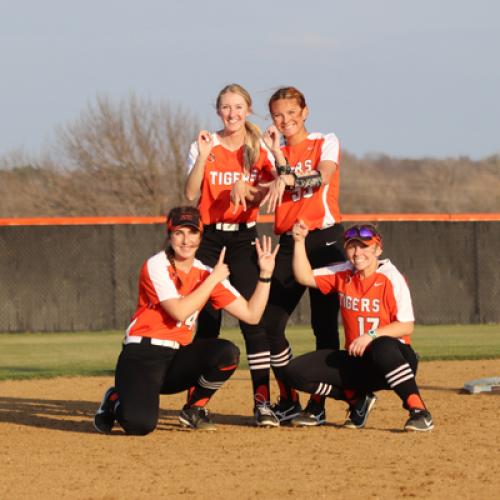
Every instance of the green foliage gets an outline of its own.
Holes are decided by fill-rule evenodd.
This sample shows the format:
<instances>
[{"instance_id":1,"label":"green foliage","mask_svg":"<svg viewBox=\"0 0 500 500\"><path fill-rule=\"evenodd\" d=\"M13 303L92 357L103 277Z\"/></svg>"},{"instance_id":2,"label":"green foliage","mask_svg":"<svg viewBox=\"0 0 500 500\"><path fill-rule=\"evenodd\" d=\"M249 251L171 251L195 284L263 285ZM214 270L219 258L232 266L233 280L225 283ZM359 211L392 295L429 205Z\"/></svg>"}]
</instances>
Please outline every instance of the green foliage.
<instances>
[{"instance_id":1,"label":"green foliage","mask_svg":"<svg viewBox=\"0 0 500 500\"><path fill-rule=\"evenodd\" d=\"M45 378L59 376L71 376L112 375L121 346L122 332L116 331L98 332L0 334L0 380L13 379ZM450 360L455 359L485 359L500 358L500 325L440 325L438 326L417 326L413 338L413 345L423 361L438 359ZM314 337L309 327L295 326L287 329L287 334L296 356L314 349ZM240 367L246 369L247 364L242 336L238 329L224 329L222 337L230 339L240 347L242 354Z\"/></svg>"}]
</instances>

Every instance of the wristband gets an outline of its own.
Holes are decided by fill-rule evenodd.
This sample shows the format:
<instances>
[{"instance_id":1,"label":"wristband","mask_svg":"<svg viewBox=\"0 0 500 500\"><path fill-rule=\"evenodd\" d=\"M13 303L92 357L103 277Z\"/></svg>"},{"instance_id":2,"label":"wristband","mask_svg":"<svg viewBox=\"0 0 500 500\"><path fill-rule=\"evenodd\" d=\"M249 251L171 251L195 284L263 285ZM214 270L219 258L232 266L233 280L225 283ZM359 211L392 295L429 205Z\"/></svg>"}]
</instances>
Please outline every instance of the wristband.
<instances>
[{"instance_id":1,"label":"wristband","mask_svg":"<svg viewBox=\"0 0 500 500\"><path fill-rule=\"evenodd\" d=\"M272 279L272 277L269 277L267 278L259 276L258 281L265 283L271 283Z\"/></svg>"},{"instance_id":2,"label":"wristband","mask_svg":"<svg viewBox=\"0 0 500 500\"><path fill-rule=\"evenodd\" d=\"M368 329L367 335L371 337L373 339L377 338L376 330L374 329L370 329L369 331Z\"/></svg>"},{"instance_id":3,"label":"wristband","mask_svg":"<svg viewBox=\"0 0 500 500\"><path fill-rule=\"evenodd\" d=\"M291 166L287 164L283 165L278 165L276 168L279 175L284 175L291 174L292 172Z\"/></svg>"},{"instance_id":4,"label":"wristband","mask_svg":"<svg viewBox=\"0 0 500 500\"><path fill-rule=\"evenodd\" d=\"M316 188L321 186L322 182L322 176L320 171L316 171L310 174L302 176L297 176L294 172L293 174L295 178L295 186L303 188Z\"/></svg>"}]
</instances>

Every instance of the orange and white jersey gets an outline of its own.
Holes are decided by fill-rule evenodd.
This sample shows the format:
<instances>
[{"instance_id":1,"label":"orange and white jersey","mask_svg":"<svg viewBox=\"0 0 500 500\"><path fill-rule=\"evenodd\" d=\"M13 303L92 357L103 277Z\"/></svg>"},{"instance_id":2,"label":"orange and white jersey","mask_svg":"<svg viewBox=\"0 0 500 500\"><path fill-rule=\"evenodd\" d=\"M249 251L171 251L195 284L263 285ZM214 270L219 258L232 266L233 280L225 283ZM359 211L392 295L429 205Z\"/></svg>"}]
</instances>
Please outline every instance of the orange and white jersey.
<instances>
[{"instance_id":1,"label":"orange and white jersey","mask_svg":"<svg viewBox=\"0 0 500 500\"><path fill-rule=\"evenodd\" d=\"M241 223L257 221L258 207L250 207L244 212L241 206L233 213L234 208L230 200L230 193L235 182L242 178L252 185L273 180L274 158L262 143L258 160L251 168L249 174L244 173L244 146L235 151L231 151L222 146L216 133L212 135L213 146L206 162L198 206L200 211L203 224L207 225L221 222L232 223ZM198 144L194 141L190 148L188 160L188 172L191 171L199 154Z\"/></svg>"},{"instance_id":2,"label":"orange and white jersey","mask_svg":"<svg viewBox=\"0 0 500 500\"><path fill-rule=\"evenodd\" d=\"M199 311L195 311L190 317L183 322L173 319L163 308L160 303L165 300L177 298L187 295L197 288L210 274L212 269L198 260L194 261L193 265L188 273L174 269L167 257L165 251L161 251L147 260L141 268L139 282L139 297L137 309L126 331L126 336L137 336L176 341L182 345L186 345L191 342ZM210 296L210 300L215 308L224 308L241 295L226 279L215 286Z\"/></svg>"},{"instance_id":3,"label":"orange and white jersey","mask_svg":"<svg viewBox=\"0 0 500 500\"><path fill-rule=\"evenodd\" d=\"M362 280L349 262L338 264L313 270L316 283L322 293L338 292L345 333L345 348L349 346L355 338L366 333L371 329L376 329L387 325L395 321L406 322L414 322L414 316L410 292L406 280L392 263L388 260L381 260L376 272L366 279ZM410 344L410 336L405 336L400 339L403 343Z\"/></svg>"},{"instance_id":4,"label":"orange and white jersey","mask_svg":"<svg viewBox=\"0 0 500 500\"><path fill-rule=\"evenodd\" d=\"M286 145L281 148L288 163L297 174L305 174L315 171L321 161L328 160L336 163L337 167L328 184L324 184L318 188L299 188L285 191L281 205L277 207L275 215L275 231L277 235L290 231L297 220L302 219L310 230L331 226L341 221L338 199L339 193L339 183L340 145L337 137L333 134L309 133L306 139L295 145L291 146Z\"/></svg>"}]
</instances>

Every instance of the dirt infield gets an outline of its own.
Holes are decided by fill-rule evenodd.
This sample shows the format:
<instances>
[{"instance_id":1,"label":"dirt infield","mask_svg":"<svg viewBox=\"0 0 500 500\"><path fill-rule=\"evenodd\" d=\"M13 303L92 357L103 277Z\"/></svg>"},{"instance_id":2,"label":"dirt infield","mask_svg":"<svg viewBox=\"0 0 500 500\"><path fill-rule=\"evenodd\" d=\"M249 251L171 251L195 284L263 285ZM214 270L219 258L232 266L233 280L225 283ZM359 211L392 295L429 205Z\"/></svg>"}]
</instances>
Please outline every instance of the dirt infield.
<instances>
[{"instance_id":1,"label":"dirt infield","mask_svg":"<svg viewBox=\"0 0 500 500\"><path fill-rule=\"evenodd\" d=\"M161 419L157 431L146 437L126 437L118 430L111 436L96 434L90 422L104 390L113 381L109 378L82 378L0 382L0 461L2 468L0 479L0 498L76 498L80 499L195 498L352 498L496 498L500 489L500 394L463 395L460 390L466 380L500 375L500 360L421 363L418 379L425 398L433 414L436 426L432 433L403 433L402 429L406 416L397 397L382 391L365 430L356 431L338 428L345 416L344 404L328 400L327 412L328 426L307 429L258 429L251 427L250 383L247 371L238 371L230 382L215 397L210 406L218 429L212 433L182 430L177 421L177 414L185 396L162 397Z\"/></svg>"}]
</instances>

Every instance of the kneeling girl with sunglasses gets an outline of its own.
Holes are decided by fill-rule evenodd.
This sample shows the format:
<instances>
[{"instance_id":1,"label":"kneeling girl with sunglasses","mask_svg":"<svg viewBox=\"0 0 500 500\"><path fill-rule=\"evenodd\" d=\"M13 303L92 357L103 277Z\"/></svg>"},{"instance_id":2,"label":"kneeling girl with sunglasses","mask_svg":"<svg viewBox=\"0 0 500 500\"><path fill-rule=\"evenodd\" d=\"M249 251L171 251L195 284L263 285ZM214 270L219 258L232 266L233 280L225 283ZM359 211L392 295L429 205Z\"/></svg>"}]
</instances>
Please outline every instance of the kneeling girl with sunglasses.
<instances>
[{"instance_id":1,"label":"kneeling girl with sunglasses","mask_svg":"<svg viewBox=\"0 0 500 500\"><path fill-rule=\"evenodd\" d=\"M203 227L198 209L191 207L177 207L171 210L167 218L168 237L164 249L147 260L140 271L138 307L126 332L123 348L117 362L114 386L107 390L94 418L94 426L99 432L110 433L116 420L128 435L146 435L155 429L158 421L160 394L173 394L188 390L188 399L178 418L182 425L198 430L215 430L205 407L212 396L234 372L239 363L239 349L228 340L215 338L192 340L198 314L207 302L211 301L215 308L224 309L237 318L250 324L258 324L268 299L271 279L278 245L273 252L270 238L263 236L262 246L256 238L255 244L260 272L256 288L248 301L228 282L229 268L224 262L225 246L212 270L194 257L200 245Z\"/></svg>"},{"instance_id":2,"label":"kneeling girl with sunglasses","mask_svg":"<svg viewBox=\"0 0 500 500\"><path fill-rule=\"evenodd\" d=\"M409 289L403 276L388 259L379 259L382 253L382 237L374 226L368 225L350 227L344 234L344 245L347 262L313 270L306 254L305 241L309 229L300 221L293 226L294 249L293 270L298 283L318 289L324 294L338 292L345 333L345 350L339 351L324 349L297 357L288 365L287 376L294 387L305 392L344 400L349 404L348 417L343 426L350 428L363 428L375 402L374 390L392 389L402 399L403 407L409 411L409 417L404 427L406 431L430 431L433 427L432 418L421 398L415 379L418 361L415 353L410 345L410 338L414 325L414 315Z\"/></svg>"}]
</instances>

